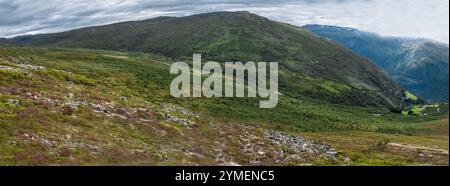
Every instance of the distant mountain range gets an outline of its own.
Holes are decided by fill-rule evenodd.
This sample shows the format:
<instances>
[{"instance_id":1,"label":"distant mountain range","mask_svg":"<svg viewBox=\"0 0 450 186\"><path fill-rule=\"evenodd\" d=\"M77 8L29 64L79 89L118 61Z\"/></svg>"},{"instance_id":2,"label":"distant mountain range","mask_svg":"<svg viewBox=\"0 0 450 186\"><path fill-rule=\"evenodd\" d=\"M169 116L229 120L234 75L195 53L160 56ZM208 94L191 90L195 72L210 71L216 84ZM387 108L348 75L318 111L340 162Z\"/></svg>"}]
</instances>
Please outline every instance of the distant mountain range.
<instances>
[{"instance_id":1,"label":"distant mountain range","mask_svg":"<svg viewBox=\"0 0 450 186\"><path fill-rule=\"evenodd\" d=\"M14 38L10 40L22 45L33 46L102 49L107 50L149 52L162 54L177 60L187 60L191 58L193 53L202 53L205 60L213 60L222 62L231 61L278 61L280 65L280 91L289 96L299 98L306 96L341 104L367 106L399 107L405 95L405 91L387 75L384 71L371 61L356 54L346 48L325 39L320 38L305 30L288 24L277 22L246 12L216 12L185 17L162 17L141 21L126 22L102 26L84 28L61 33L24 36Z\"/></svg>"},{"instance_id":2,"label":"distant mountain range","mask_svg":"<svg viewBox=\"0 0 450 186\"><path fill-rule=\"evenodd\" d=\"M416 39L393 37L384 37L374 33L366 32L351 28L347 28L334 26L314 25L307 25L302 28L304 28L323 37L331 39L351 49L357 53L370 59L387 71L394 80L410 91L422 98L429 101L448 102L449 88L449 45L424 39Z\"/></svg>"}]
</instances>

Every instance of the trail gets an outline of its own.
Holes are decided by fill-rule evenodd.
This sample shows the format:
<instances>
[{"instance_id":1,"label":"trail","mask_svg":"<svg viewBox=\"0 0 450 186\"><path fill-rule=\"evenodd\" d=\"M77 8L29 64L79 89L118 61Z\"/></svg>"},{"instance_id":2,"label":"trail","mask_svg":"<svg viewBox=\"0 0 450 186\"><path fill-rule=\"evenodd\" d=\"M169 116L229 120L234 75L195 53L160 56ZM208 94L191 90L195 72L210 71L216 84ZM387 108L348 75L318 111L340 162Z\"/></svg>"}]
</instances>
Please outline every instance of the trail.
<instances>
[{"instance_id":1,"label":"trail","mask_svg":"<svg viewBox=\"0 0 450 186\"><path fill-rule=\"evenodd\" d=\"M449 154L448 150L442 149L430 148L426 147L414 146L402 144L396 143L389 143L390 146L393 146L402 148L418 150L425 150L432 151L444 154L449 155Z\"/></svg>"}]
</instances>

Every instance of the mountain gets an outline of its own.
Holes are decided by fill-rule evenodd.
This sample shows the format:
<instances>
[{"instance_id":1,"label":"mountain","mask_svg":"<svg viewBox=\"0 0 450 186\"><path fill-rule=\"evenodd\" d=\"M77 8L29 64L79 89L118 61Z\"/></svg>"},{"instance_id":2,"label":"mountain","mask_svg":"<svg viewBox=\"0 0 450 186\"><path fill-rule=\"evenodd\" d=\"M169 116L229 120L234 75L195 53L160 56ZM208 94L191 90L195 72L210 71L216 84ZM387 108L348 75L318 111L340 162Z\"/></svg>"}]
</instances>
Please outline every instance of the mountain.
<instances>
[{"instance_id":1,"label":"mountain","mask_svg":"<svg viewBox=\"0 0 450 186\"><path fill-rule=\"evenodd\" d=\"M307 25L303 27L323 37L331 39L351 49L357 53L370 59L387 71L394 80L408 90L414 93L420 97L429 101L448 102L449 88L449 48L447 44L440 43L424 39L415 39L392 37L384 37L374 33L366 32L351 28L346 28L333 26L313 25Z\"/></svg>"},{"instance_id":2,"label":"mountain","mask_svg":"<svg viewBox=\"0 0 450 186\"><path fill-rule=\"evenodd\" d=\"M398 84L391 80L385 72L369 60L354 53L350 50L335 43L321 38L303 29L283 23L277 22L246 12L217 12L184 17L162 17L141 21L126 22L102 26L84 28L61 33L15 37L11 40L22 45L49 47L82 48L156 53L170 57L174 60L186 60L191 58L193 53L202 53L204 60L224 61L277 61L280 65L280 92L286 95L297 98L310 97L341 104L365 106L381 106L391 108L400 106L402 100L405 96L405 92Z\"/></svg>"},{"instance_id":3,"label":"mountain","mask_svg":"<svg viewBox=\"0 0 450 186\"><path fill-rule=\"evenodd\" d=\"M5 47L12 46L14 42L11 41L5 38L0 38L0 47Z\"/></svg>"},{"instance_id":4,"label":"mountain","mask_svg":"<svg viewBox=\"0 0 450 186\"><path fill-rule=\"evenodd\" d=\"M189 24L199 24L186 29L179 27L165 33L187 45L200 45L202 41L196 39L210 39L210 47L194 48L203 52L206 58L224 59L230 56L234 59L269 59L270 55L280 58L282 92L279 96L278 107L271 109L259 109L260 98L184 98L174 99L170 94L169 86L176 76L169 73L171 65L176 59L190 59L192 51L177 51L172 48L179 46L170 42L168 37L157 46L146 43L146 39L157 40L157 38L140 38L146 49L126 49L132 52L114 51L115 43L109 46L111 50L60 48L56 45L31 43L31 39L39 37L46 40L66 40L56 37L67 33L28 37L30 46L0 47L0 166L26 166L33 165L48 166L73 165L124 166L302 166L306 165L323 166L367 166L448 165L448 104L416 105L410 111L412 115L392 113L388 108L352 106L348 104L390 107L389 100L394 105L398 103L401 96L392 95L389 90L404 92L378 66L345 48L320 38L302 29L284 24L270 21L244 12L236 13L219 13L181 18L160 18L144 21L161 26L168 26L157 22L175 20L187 24L186 20L193 19ZM105 44L100 34L121 33L108 39L126 42L125 36L133 29L114 30L122 27L113 25L85 29L96 36L91 38L85 33L74 31L85 42ZM226 19L243 21L236 30L242 33L230 32L218 41L208 35L214 32L198 27L208 20L219 32L231 27ZM160 28L147 26L143 31L156 33ZM257 32L254 19L264 21L257 26L262 32ZM64 44L77 41L69 35ZM142 43L136 38L130 46ZM268 49L268 53L261 53L261 47ZM101 28L109 31L97 33ZM184 32L192 32L182 36L177 36ZM367 88L379 88L372 92ZM222 48L225 54L220 56ZM427 148L427 152L419 149Z\"/></svg>"}]
</instances>

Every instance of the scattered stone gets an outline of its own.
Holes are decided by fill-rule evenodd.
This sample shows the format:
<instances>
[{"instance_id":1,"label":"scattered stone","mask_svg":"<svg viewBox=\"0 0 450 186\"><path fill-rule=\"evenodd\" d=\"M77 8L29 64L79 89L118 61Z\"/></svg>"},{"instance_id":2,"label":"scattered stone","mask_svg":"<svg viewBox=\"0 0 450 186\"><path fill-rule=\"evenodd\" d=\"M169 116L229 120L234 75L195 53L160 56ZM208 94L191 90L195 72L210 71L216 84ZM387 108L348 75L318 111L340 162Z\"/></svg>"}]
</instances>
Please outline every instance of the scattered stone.
<instances>
[{"instance_id":1,"label":"scattered stone","mask_svg":"<svg viewBox=\"0 0 450 186\"><path fill-rule=\"evenodd\" d=\"M26 94L27 98L32 99L37 99L38 97L38 95L28 92Z\"/></svg>"},{"instance_id":2,"label":"scattered stone","mask_svg":"<svg viewBox=\"0 0 450 186\"><path fill-rule=\"evenodd\" d=\"M348 157L345 157L344 160L346 162L350 162L352 160Z\"/></svg>"},{"instance_id":3,"label":"scattered stone","mask_svg":"<svg viewBox=\"0 0 450 186\"><path fill-rule=\"evenodd\" d=\"M8 66L1 66L0 64L0 70L4 70L13 71L19 72L20 70L20 69Z\"/></svg>"},{"instance_id":4,"label":"scattered stone","mask_svg":"<svg viewBox=\"0 0 450 186\"><path fill-rule=\"evenodd\" d=\"M190 127L196 124L188 119L180 118L179 117L168 114L165 114L165 119L170 122L180 123L181 124L186 127Z\"/></svg>"},{"instance_id":5,"label":"scattered stone","mask_svg":"<svg viewBox=\"0 0 450 186\"><path fill-rule=\"evenodd\" d=\"M101 113L108 113L106 114L110 113L106 108L106 107L100 104L92 103L89 104L90 106L94 111L94 112Z\"/></svg>"},{"instance_id":6,"label":"scattered stone","mask_svg":"<svg viewBox=\"0 0 450 186\"><path fill-rule=\"evenodd\" d=\"M50 105L56 106L59 105L59 100L51 98L45 97L41 97L40 99L45 103L46 103Z\"/></svg>"},{"instance_id":7,"label":"scattered stone","mask_svg":"<svg viewBox=\"0 0 450 186\"><path fill-rule=\"evenodd\" d=\"M66 102L62 105L68 106L74 109L79 108L87 104L85 103L87 102L82 101L78 101L70 100Z\"/></svg>"},{"instance_id":8,"label":"scattered stone","mask_svg":"<svg viewBox=\"0 0 450 186\"><path fill-rule=\"evenodd\" d=\"M55 144L55 141L42 137L37 135L24 133L25 134L22 134L23 137L28 140L37 142L45 145L52 146Z\"/></svg>"},{"instance_id":9,"label":"scattered stone","mask_svg":"<svg viewBox=\"0 0 450 186\"><path fill-rule=\"evenodd\" d=\"M301 160L302 160L300 156L297 154L292 154L288 156L285 160L287 162L297 162Z\"/></svg>"},{"instance_id":10,"label":"scattered stone","mask_svg":"<svg viewBox=\"0 0 450 186\"><path fill-rule=\"evenodd\" d=\"M241 165L235 162L225 162L218 165L222 166L241 166Z\"/></svg>"},{"instance_id":11,"label":"scattered stone","mask_svg":"<svg viewBox=\"0 0 450 186\"><path fill-rule=\"evenodd\" d=\"M24 69L33 70L43 70L46 68L44 67L35 65L25 64L20 64L19 66Z\"/></svg>"},{"instance_id":12,"label":"scattered stone","mask_svg":"<svg viewBox=\"0 0 450 186\"><path fill-rule=\"evenodd\" d=\"M175 112L191 117L199 118L200 116L199 114L191 111L187 109L177 106L170 104L165 103L167 104L162 104L163 111L168 112Z\"/></svg>"},{"instance_id":13,"label":"scattered stone","mask_svg":"<svg viewBox=\"0 0 450 186\"><path fill-rule=\"evenodd\" d=\"M322 156L328 159L333 160L337 160L337 155L338 153L327 145L310 140L305 139L297 136L286 134L280 132L274 131L265 131L264 136L272 141L275 145L280 146L288 146L289 150L295 152L296 154L305 153L318 156ZM288 158L292 159L293 157Z\"/></svg>"},{"instance_id":14,"label":"scattered stone","mask_svg":"<svg viewBox=\"0 0 450 186\"><path fill-rule=\"evenodd\" d=\"M5 100L12 104L16 105L20 105L21 102L19 100L13 99L7 99Z\"/></svg>"}]
</instances>

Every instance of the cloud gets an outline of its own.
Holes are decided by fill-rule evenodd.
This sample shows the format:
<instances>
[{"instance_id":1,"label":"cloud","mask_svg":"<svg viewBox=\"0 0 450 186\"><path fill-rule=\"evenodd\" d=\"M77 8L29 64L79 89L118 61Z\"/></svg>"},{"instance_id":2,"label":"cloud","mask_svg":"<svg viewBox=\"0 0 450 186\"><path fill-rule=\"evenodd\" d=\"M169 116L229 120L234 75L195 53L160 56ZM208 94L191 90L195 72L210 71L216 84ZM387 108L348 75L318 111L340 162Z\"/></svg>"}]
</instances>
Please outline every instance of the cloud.
<instances>
[{"instance_id":1,"label":"cloud","mask_svg":"<svg viewBox=\"0 0 450 186\"><path fill-rule=\"evenodd\" d=\"M215 11L232 11L245 10L279 21L286 22L300 26L307 24L324 24L353 27L386 35L408 37L423 37L449 43L449 0L443 0L353 0L220 0L81 0L0 0L0 37L10 37L22 35L65 31L76 28L133 20L140 20L160 16L182 16Z\"/></svg>"}]
</instances>

